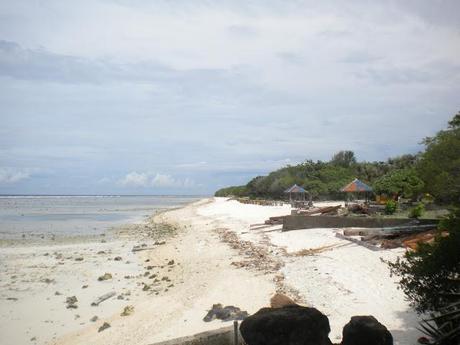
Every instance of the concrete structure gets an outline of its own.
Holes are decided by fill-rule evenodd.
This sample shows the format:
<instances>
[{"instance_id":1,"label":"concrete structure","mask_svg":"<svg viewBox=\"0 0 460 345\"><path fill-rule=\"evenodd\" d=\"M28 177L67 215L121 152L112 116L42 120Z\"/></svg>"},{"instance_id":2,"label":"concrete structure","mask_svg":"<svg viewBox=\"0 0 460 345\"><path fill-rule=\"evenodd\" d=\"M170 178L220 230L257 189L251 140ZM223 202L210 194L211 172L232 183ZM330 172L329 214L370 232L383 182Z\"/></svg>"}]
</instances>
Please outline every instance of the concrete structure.
<instances>
[{"instance_id":1,"label":"concrete structure","mask_svg":"<svg viewBox=\"0 0 460 345\"><path fill-rule=\"evenodd\" d=\"M418 220L412 219L388 218L360 217L319 216L291 215L283 217L283 226L282 230L284 231L315 228L333 228L356 227L369 228L392 227L412 225L427 225L432 224L435 226L439 223L439 219L422 219Z\"/></svg>"},{"instance_id":2,"label":"concrete structure","mask_svg":"<svg viewBox=\"0 0 460 345\"><path fill-rule=\"evenodd\" d=\"M235 345L235 338L234 325L232 326L226 327L215 330L203 332L190 336L179 338L174 339L162 342L151 344L152 345ZM238 343L241 344L242 342L240 336L238 338Z\"/></svg>"}]
</instances>

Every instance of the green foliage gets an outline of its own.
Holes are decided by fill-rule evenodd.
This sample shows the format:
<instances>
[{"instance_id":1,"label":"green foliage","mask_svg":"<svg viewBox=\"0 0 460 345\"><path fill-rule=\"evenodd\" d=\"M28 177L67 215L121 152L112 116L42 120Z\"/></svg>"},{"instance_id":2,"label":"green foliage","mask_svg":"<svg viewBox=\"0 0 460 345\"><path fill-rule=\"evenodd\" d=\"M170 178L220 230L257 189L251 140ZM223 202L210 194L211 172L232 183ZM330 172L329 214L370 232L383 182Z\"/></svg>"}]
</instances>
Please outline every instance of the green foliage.
<instances>
[{"instance_id":1,"label":"green foliage","mask_svg":"<svg viewBox=\"0 0 460 345\"><path fill-rule=\"evenodd\" d=\"M346 168L351 166L356 163L356 159L353 151L340 151L334 155L331 160L330 163L334 165L339 166Z\"/></svg>"},{"instance_id":2,"label":"green foliage","mask_svg":"<svg viewBox=\"0 0 460 345\"><path fill-rule=\"evenodd\" d=\"M385 205L385 214L390 215L394 214L396 211L397 207L397 203L393 200L388 200Z\"/></svg>"},{"instance_id":3,"label":"green foliage","mask_svg":"<svg viewBox=\"0 0 460 345\"><path fill-rule=\"evenodd\" d=\"M442 308L440 308L438 312L432 313L432 317L429 319L424 319L421 324L421 329L424 333L432 338L432 344L437 345L458 345L460 342L460 302L454 302Z\"/></svg>"},{"instance_id":4,"label":"green foliage","mask_svg":"<svg viewBox=\"0 0 460 345\"><path fill-rule=\"evenodd\" d=\"M421 217L425 211L425 206L424 204L420 202L414 207L410 209L409 213L409 217L417 219Z\"/></svg>"},{"instance_id":5,"label":"green foliage","mask_svg":"<svg viewBox=\"0 0 460 345\"><path fill-rule=\"evenodd\" d=\"M439 233L433 244L419 243L417 251L407 251L403 259L398 258L396 262L389 264L392 273L401 277L400 285L413 306L420 312L434 311L439 310L453 302L458 301L458 293L460 293L460 212L457 210L441 223L438 228L449 231L449 236L444 237ZM457 296L448 294L454 294L457 293Z\"/></svg>"},{"instance_id":6,"label":"green foliage","mask_svg":"<svg viewBox=\"0 0 460 345\"><path fill-rule=\"evenodd\" d=\"M396 195L400 195L406 198L414 199L422 192L424 185L423 181L417 176L415 169L411 168L406 168L404 169L399 169L391 171L376 180L373 184L374 192L378 194Z\"/></svg>"},{"instance_id":7,"label":"green foliage","mask_svg":"<svg viewBox=\"0 0 460 345\"><path fill-rule=\"evenodd\" d=\"M438 132L434 137L424 139L426 150L417 166L418 174L425 183L426 191L433 195L437 201L441 201L447 203L456 203L460 202L460 112L449 122L449 129Z\"/></svg>"},{"instance_id":8,"label":"green foliage","mask_svg":"<svg viewBox=\"0 0 460 345\"><path fill-rule=\"evenodd\" d=\"M247 196L248 194L246 188L246 186L230 186L232 187L223 188L215 192L215 196L218 197L227 197L231 196L240 197Z\"/></svg>"}]
</instances>

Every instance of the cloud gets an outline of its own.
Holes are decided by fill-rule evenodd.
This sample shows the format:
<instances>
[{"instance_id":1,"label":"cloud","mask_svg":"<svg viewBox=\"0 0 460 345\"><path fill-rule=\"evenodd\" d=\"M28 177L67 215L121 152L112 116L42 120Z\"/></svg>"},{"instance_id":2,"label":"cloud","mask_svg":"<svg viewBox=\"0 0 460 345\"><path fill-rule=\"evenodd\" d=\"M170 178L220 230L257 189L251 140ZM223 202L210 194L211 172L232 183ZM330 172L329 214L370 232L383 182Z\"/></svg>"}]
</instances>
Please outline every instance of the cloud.
<instances>
[{"instance_id":1,"label":"cloud","mask_svg":"<svg viewBox=\"0 0 460 345\"><path fill-rule=\"evenodd\" d=\"M146 188L192 188L198 186L192 179L188 178L181 179L175 178L168 174L157 173L141 172L130 172L123 177L119 182L119 184L125 187Z\"/></svg>"},{"instance_id":2,"label":"cloud","mask_svg":"<svg viewBox=\"0 0 460 345\"><path fill-rule=\"evenodd\" d=\"M0 168L0 183L3 184L13 184L30 178L31 176L30 172L23 170L18 170L11 168Z\"/></svg>"}]
</instances>

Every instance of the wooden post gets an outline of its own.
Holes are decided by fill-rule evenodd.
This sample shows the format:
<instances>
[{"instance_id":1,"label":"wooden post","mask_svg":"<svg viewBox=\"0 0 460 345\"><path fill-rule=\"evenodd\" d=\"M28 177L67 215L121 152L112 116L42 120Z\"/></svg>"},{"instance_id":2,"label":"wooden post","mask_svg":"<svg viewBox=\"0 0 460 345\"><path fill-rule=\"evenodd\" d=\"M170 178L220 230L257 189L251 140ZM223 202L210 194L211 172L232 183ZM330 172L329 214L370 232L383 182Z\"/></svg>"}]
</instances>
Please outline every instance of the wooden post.
<instances>
[{"instance_id":1,"label":"wooden post","mask_svg":"<svg viewBox=\"0 0 460 345\"><path fill-rule=\"evenodd\" d=\"M238 340L238 321L235 320L233 324L234 326L234 345L238 345L239 341Z\"/></svg>"}]
</instances>

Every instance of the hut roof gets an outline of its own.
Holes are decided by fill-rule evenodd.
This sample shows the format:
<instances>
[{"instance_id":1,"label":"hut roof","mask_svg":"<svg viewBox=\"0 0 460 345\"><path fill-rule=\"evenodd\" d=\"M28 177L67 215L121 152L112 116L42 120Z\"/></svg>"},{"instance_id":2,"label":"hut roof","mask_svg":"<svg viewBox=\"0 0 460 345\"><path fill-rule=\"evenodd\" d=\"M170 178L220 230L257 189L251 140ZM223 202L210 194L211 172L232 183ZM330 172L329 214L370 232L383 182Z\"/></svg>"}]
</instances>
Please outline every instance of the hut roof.
<instances>
[{"instance_id":1,"label":"hut roof","mask_svg":"<svg viewBox=\"0 0 460 345\"><path fill-rule=\"evenodd\" d=\"M354 179L353 181L341 189L342 192L372 192L372 188L358 179Z\"/></svg>"},{"instance_id":2,"label":"hut roof","mask_svg":"<svg viewBox=\"0 0 460 345\"><path fill-rule=\"evenodd\" d=\"M293 185L293 186L284 191L284 193L307 193L307 191L303 188L299 186L296 184Z\"/></svg>"}]
</instances>

